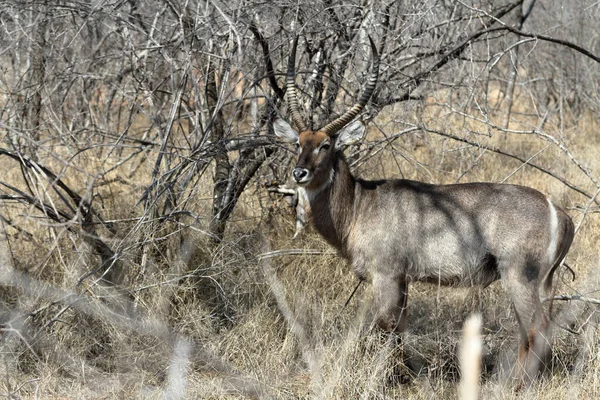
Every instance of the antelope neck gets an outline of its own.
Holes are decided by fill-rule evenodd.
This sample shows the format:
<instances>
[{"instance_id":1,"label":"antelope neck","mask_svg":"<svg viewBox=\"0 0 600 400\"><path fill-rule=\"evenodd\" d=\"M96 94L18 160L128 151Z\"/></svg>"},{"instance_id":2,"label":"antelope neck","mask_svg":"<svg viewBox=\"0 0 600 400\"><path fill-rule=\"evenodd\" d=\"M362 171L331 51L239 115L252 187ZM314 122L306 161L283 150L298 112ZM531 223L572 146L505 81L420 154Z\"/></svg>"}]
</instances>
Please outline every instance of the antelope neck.
<instances>
[{"instance_id":1,"label":"antelope neck","mask_svg":"<svg viewBox=\"0 0 600 400\"><path fill-rule=\"evenodd\" d=\"M340 150L335 157L331 174L331 179L322 187L316 190L306 190L311 209L313 224L319 233L333 246L341 252L343 256L347 256L347 241L353 216L355 195L355 190L356 182L350 171L349 167L342 152Z\"/></svg>"}]
</instances>

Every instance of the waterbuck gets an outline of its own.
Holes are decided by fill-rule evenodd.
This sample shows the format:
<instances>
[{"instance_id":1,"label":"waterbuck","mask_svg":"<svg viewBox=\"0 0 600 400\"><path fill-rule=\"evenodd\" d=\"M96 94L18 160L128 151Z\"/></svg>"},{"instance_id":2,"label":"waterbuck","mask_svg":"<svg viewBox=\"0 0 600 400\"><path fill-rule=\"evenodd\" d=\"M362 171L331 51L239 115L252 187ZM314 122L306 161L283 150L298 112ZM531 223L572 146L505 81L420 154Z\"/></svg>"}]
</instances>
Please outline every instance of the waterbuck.
<instances>
[{"instance_id":1,"label":"waterbuck","mask_svg":"<svg viewBox=\"0 0 600 400\"><path fill-rule=\"evenodd\" d=\"M526 374L536 374L540 358L550 350L547 338L549 321L540 298L540 288L550 291L554 272L567 254L574 236L574 228L570 217L540 192L531 188L509 184L475 183L435 185L405 179L368 181L353 177L342 150L343 146L361 140L367 131L362 122L355 122L346 127L363 109L373 93L378 78L379 58L375 45L371 42L373 56L372 71L364 92L354 106L338 118L317 130L309 130L300 115L295 86L295 68L296 38L289 61L286 79L289 110L298 131L281 119L274 121L274 131L281 140L298 144L298 159L292 174L294 180L306 193L312 213L312 221L318 232L348 260L358 277L372 281L375 317L380 327L388 331L400 332L405 328L408 282L420 281L457 286L488 285L499 279L512 300L520 328L521 340L518 358Z\"/></svg>"}]
</instances>

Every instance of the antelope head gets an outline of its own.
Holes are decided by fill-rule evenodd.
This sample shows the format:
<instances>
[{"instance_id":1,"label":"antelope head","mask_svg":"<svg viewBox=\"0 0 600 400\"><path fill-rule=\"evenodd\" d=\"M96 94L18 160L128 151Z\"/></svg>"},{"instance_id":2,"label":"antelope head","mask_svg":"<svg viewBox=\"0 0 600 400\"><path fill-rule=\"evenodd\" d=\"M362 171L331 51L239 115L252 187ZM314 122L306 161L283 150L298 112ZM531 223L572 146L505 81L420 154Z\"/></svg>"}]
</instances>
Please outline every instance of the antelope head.
<instances>
[{"instance_id":1,"label":"antelope head","mask_svg":"<svg viewBox=\"0 0 600 400\"><path fill-rule=\"evenodd\" d=\"M336 154L343 146L354 143L362 139L366 132L366 128L361 121L357 121L346 127L364 108L373 93L377 82L379 67L379 56L374 42L369 38L373 56L372 70L366 88L356 104L342 115L318 130L309 130L300 115L295 85L295 59L298 37L294 41L291 55L289 59L286 77L287 88L286 92L289 110L292 119L298 130L293 129L287 122L281 119L276 119L274 123L274 133L284 141L296 144L298 153L297 163L292 173L292 177L297 184L309 190L317 190L325 186L331 181L333 174L333 166Z\"/></svg>"}]
</instances>

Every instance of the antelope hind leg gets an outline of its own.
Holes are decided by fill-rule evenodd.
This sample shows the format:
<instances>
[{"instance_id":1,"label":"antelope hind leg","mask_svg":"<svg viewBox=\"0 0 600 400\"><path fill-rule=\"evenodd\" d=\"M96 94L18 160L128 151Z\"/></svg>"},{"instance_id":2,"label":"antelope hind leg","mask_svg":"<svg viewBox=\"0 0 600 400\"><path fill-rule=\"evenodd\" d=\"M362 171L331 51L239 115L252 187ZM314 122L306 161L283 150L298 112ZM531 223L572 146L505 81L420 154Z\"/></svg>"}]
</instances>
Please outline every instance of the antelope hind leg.
<instances>
[{"instance_id":1,"label":"antelope hind leg","mask_svg":"<svg viewBox=\"0 0 600 400\"><path fill-rule=\"evenodd\" d=\"M544 313L539 294L539 281L537 277L530 280L518 272L520 269L514 269L503 277L504 285L511 297L519 325L521 339L519 349L518 362L516 366L516 377L520 385L530 386L541 370L545 367L551 353L549 333L549 321Z\"/></svg>"}]
</instances>

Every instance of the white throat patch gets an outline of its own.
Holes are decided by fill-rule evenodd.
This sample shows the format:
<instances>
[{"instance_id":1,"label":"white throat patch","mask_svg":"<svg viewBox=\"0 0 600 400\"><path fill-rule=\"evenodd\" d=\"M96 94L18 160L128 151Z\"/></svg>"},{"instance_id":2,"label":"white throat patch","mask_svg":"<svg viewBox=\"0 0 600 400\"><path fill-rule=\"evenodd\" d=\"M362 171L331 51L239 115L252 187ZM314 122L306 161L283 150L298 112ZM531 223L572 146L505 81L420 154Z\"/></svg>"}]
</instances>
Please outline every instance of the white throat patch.
<instances>
[{"instance_id":1,"label":"white throat patch","mask_svg":"<svg viewBox=\"0 0 600 400\"><path fill-rule=\"evenodd\" d=\"M332 168L330 172L330 174L329 179L325 182L319 187L315 189L311 190L308 189L304 189L306 196L309 201L311 204L318 194L319 194L324 190L330 187L333 181L335 176L335 172L333 168Z\"/></svg>"}]
</instances>

